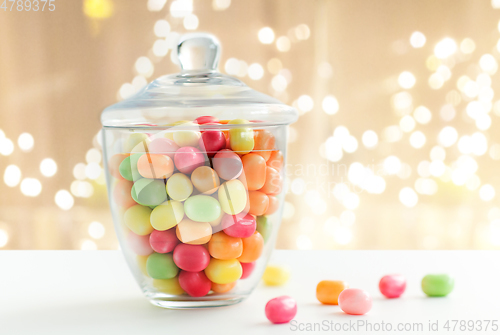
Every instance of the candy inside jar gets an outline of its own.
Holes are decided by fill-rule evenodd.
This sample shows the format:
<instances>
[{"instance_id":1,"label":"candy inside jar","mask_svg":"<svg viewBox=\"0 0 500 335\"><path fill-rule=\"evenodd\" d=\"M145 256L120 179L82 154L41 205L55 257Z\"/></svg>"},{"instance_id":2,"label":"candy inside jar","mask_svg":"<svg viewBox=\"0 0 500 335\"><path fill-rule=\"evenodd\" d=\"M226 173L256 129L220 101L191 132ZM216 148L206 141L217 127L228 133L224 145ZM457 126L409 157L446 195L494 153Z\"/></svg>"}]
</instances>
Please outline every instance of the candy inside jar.
<instances>
[{"instance_id":1,"label":"candy inside jar","mask_svg":"<svg viewBox=\"0 0 500 335\"><path fill-rule=\"evenodd\" d=\"M110 203L120 243L129 266L147 298L154 304L162 307L181 308L220 306L236 303L248 296L258 283L273 247L280 223L283 200L284 160L286 153L286 125L294 121L298 115L295 110L249 88L239 81L215 71L219 57L218 42L213 36L195 34L182 37L177 49L182 70L180 74L161 77L149 85L135 96L110 107L103 112L104 142Z\"/></svg>"}]
</instances>

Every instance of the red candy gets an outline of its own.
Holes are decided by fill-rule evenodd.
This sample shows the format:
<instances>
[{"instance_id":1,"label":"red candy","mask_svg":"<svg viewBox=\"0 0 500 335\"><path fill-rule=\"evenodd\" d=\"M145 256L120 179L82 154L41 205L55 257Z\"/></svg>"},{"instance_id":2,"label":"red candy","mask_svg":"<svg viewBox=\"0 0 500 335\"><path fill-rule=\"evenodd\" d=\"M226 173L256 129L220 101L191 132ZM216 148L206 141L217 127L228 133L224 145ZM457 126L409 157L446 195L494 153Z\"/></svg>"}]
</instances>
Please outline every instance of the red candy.
<instances>
[{"instance_id":1,"label":"red candy","mask_svg":"<svg viewBox=\"0 0 500 335\"><path fill-rule=\"evenodd\" d=\"M241 159L237 154L232 151L228 149L223 149L216 154L213 159L213 166L220 178L227 180L235 179L239 177L243 170L243 165Z\"/></svg>"},{"instance_id":2,"label":"red candy","mask_svg":"<svg viewBox=\"0 0 500 335\"><path fill-rule=\"evenodd\" d=\"M256 221L254 217L249 214L242 213L235 215L224 214L221 224L223 229L226 234L233 237L244 238L250 237L255 232L256 228Z\"/></svg>"},{"instance_id":3,"label":"red candy","mask_svg":"<svg viewBox=\"0 0 500 335\"><path fill-rule=\"evenodd\" d=\"M404 292L406 287L406 280L404 276L400 275L387 275L382 277L379 283L379 287L380 291L385 297L390 298L397 298L401 296Z\"/></svg>"},{"instance_id":4,"label":"red candy","mask_svg":"<svg viewBox=\"0 0 500 335\"><path fill-rule=\"evenodd\" d=\"M267 318L273 323L277 324L290 322L295 316L297 312L297 306L296 301L292 298L288 296L281 296L276 298L272 299L266 304L265 309L265 313Z\"/></svg>"},{"instance_id":5,"label":"red candy","mask_svg":"<svg viewBox=\"0 0 500 335\"><path fill-rule=\"evenodd\" d=\"M201 151L196 148L192 147L182 147L175 152L174 159L175 166L180 172L185 174L189 174L193 171L198 167L204 165L205 161L205 156Z\"/></svg>"},{"instance_id":6,"label":"red candy","mask_svg":"<svg viewBox=\"0 0 500 335\"><path fill-rule=\"evenodd\" d=\"M175 228L164 231L154 230L149 237L149 242L153 250L158 253L167 253L172 251L180 242L176 236Z\"/></svg>"},{"instance_id":7,"label":"red candy","mask_svg":"<svg viewBox=\"0 0 500 335\"><path fill-rule=\"evenodd\" d=\"M179 146L173 141L169 139L165 138L155 138L148 146L149 153L154 154L161 154L169 156L173 160L175 152L179 149Z\"/></svg>"},{"instance_id":8,"label":"red candy","mask_svg":"<svg viewBox=\"0 0 500 335\"><path fill-rule=\"evenodd\" d=\"M195 272L181 271L178 278L181 288L188 294L193 297L201 297L206 295L210 291L212 283L207 277L203 271L199 272Z\"/></svg>"},{"instance_id":9,"label":"red candy","mask_svg":"<svg viewBox=\"0 0 500 335\"><path fill-rule=\"evenodd\" d=\"M250 276L255 268L256 264L256 262L252 262L250 263L240 263L242 267L242 275L240 278L240 279L244 279Z\"/></svg>"},{"instance_id":10,"label":"red candy","mask_svg":"<svg viewBox=\"0 0 500 335\"><path fill-rule=\"evenodd\" d=\"M201 116L197 118L194 121L200 125L210 123L218 123L219 121L218 119L213 116Z\"/></svg>"},{"instance_id":11,"label":"red candy","mask_svg":"<svg viewBox=\"0 0 500 335\"><path fill-rule=\"evenodd\" d=\"M196 272L203 271L208 265L210 261L210 255L208 250L204 246L200 245L179 244L175 248L173 254L173 258L174 262L180 269L191 272Z\"/></svg>"},{"instance_id":12,"label":"red candy","mask_svg":"<svg viewBox=\"0 0 500 335\"><path fill-rule=\"evenodd\" d=\"M213 157L216 153L226 147L226 138L223 132L218 130L205 130L201 135L199 142L199 147L206 152L209 157Z\"/></svg>"}]
</instances>

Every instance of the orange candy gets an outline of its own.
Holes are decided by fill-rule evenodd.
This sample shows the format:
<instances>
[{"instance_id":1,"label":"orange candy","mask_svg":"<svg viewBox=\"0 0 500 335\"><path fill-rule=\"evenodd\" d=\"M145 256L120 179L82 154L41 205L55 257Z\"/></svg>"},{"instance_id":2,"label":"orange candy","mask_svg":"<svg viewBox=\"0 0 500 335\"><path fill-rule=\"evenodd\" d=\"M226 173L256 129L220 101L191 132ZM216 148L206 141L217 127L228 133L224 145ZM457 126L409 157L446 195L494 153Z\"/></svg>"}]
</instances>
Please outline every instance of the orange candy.
<instances>
[{"instance_id":1,"label":"orange candy","mask_svg":"<svg viewBox=\"0 0 500 335\"><path fill-rule=\"evenodd\" d=\"M236 283L236 281L226 284L219 284L212 282L212 284L211 289L216 293L225 293L231 290L235 287Z\"/></svg>"},{"instance_id":2,"label":"orange candy","mask_svg":"<svg viewBox=\"0 0 500 335\"><path fill-rule=\"evenodd\" d=\"M269 197L264 193L260 191L249 191L248 195L249 197L250 208L248 213L249 213L256 216L260 216L265 214L268 209L269 205Z\"/></svg>"},{"instance_id":3,"label":"orange candy","mask_svg":"<svg viewBox=\"0 0 500 335\"><path fill-rule=\"evenodd\" d=\"M133 182L123 179L117 181L114 187L113 192L113 199L116 204L122 208L127 209L132 206L137 204L133 199L131 195L131 191L133 184Z\"/></svg>"},{"instance_id":4,"label":"orange candy","mask_svg":"<svg viewBox=\"0 0 500 335\"><path fill-rule=\"evenodd\" d=\"M130 156L130 154L116 154L112 156L108 162L108 169L111 175L116 178L121 180L124 179L121 175L119 171L119 167L122 162L126 157Z\"/></svg>"},{"instance_id":5,"label":"orange candy","mask_svg":"<svg viewBox=\"0 0 500 335\"><path fill-rule=\"evenodd\" d=\"M268 161L267 159L267 166L269 166L279 171L282 169L284 160L282 152L277 150L272 152L270 157Z\"/></svg>"},{"instance_id":6,"label":"orange candy","mask_svg":"<svg viewBox=\"0 0 500 335\"><path fill-rule=\"evenodd\" d=\"M279 199L274 196L268 196L269 200L269 205L267 210L265 213L265 215L270 215L275 213L279 208Z\"/></svg>"},{"instance_id":7,"label":"orange candy","mask_svg":"<svg viewBox=\"0 0 500 335\"><path fill-rule=\"evenodd\" d=\"M271 154L271 150L275 149L275 138L271 132L267 130L254 130L254 153L259 155L263 157L265 161L269 160Z\"/></svg>"},{"instance_id":8,"label":"orange candy","mask_svg":"<svg viewBox=\"0 0 500 335\"><path fill-rule=\"evenodd\" d=\"M266 171L266 181L264 185L259 191L263 192L269 195L276 195L280 193L281 192L282 184L282 178L279 172L275 169L269 166L267 166Z\"/></svg>"},{"instance_id":9,"label":"orange candy","mask_svg":"<svg viewBox=\"0 0 500 335\"><path fill-rule=\"evenodd\" d=\"M220 180L218 175L216 171L211 168L207 166L200 166L193 171L191 175L191 181L194 186L200 193L208 195L213 194L217 190L220 185Z\"/></svg>"},{"instance_id":10,"label":"orange candy","mask_svg":"<svg viewBox=\"0 0 500 335\"><path fill-rule=\"evenodd\" d=\"M338 281L324 280L319 282L316 289L316 296L319 301L323 304L334 305L338 305L338 298L341 292L347 288L348 288L348 284L343 281Z\"/></svg>"},{"instance_id":11,"label":"orange candy","mask_svg":"<svg viewBox=\"0 0 500 335\"><path fill-rule=\"evenodd\" d=\"M257 230L253 235L247 238L242 238L243 246L243 250L242 255L237 259L242 263L250 263L256 261L260 256L262 252L264 244L264 240L261 234Z\"/></svg>"},{"instance_id":12,"label":"orange candy","mask_svg":"<svg viewBox=\"0 0 500 335\"><path fill-rule=\"evenodd\" d=\"M176 226L176 235L179 240L184 243L189 244L197 245L204 244L210 241L212 234L212 227L209 223L205 222L195 222L189 219L185 218Z\"/></svg>"},{"instance_id":13,"label":"orange candy","mask_svg":"<svg viewBox=\"0 0 500 335\"><path fill-rule=\"evenodd\" d=\"M243 243L241 238L238 238L229 236L222 231L213 234L208 244L208 249L211 256L218 259L225 260L234 259L240 257L243 251Z\"/></svg>"},{"instance_id":14,"label":"orange candy","mask_svg":"<svg viewBox=\"0 0 500 335\"><path fill-rule=\"evenodd\" d=\"M266 161L262 156L255 153L250 153L242 157L242 161L244 173L246 180L247 188L249 191L254 190L258 190L264 186L266 179Z\"/></svg>"},{"instance_id":15,"label":"orange candy","mask_svg":"<svg viewBox=\"0 0 500 335\"><path fill-rule=\"evenodd\" d=\"M143 155L138 159L137 164L137 169L140 175L145 178L154 179L163 179L167 178L171 176L174 170L174 164L170 157L165 155L157 154L150 154L148 153Z\"/></svg>"}]
</instances>

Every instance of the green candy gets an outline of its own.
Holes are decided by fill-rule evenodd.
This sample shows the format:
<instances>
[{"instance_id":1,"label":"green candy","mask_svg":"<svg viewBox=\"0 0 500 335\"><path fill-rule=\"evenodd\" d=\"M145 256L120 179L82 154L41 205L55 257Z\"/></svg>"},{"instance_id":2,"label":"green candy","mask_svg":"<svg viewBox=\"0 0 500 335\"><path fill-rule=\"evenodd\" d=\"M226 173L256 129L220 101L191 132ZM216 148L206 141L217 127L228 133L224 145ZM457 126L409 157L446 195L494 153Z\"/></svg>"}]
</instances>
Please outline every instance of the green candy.
<instances>
[{"instance_id":1,"label":"green candy","mask_svg":"<svg viewBox=\"0 0 500 335\"><path fill-rule=\"evenodd\" d=\"M173 278L179 273L179 268L175 264L171 253L165 254L158 253L154 253L149 255L146 263L146 269L149 276L154 279L168 279Z\"/></svg>"},{"instance_id":2,"label":"green candy","mask_svg":"<svg viewBox=\"0 0 500 335\"><path fill-rule=\"evenodd\" d=\"M422 280L421 285L423 291L427 296L432 297L443 297L449 294L453 290L454 286L454 278L446 274L430 274L425 276Z\"/></svg>"},{"instance_id":3,"label":"green candy","mask_svg":"<svg viewBox=\"0 0 500 335\"><path fill-rule=\"evenodd\" d=\"M256 222L257 220L257 230L262 236L266 243L271 234L272 230L271 224L267 216L258 216Z\"/></svg>"},{"instance_id":4,"label":"green candy","mask_svg":"<svg viewBox=\"0 0 500 335\"><path fill-rule=\"evenodd\" d=\"M210 196L204 195L196 195L188 198L184 203L184 211L187 217L193 221L202 222L208 222L216 220L220 216L221 212L221 207L218 201L214 198Z\"/></svg>"},{"instance_id":5,"label":"green candy","mask_svg":"<svg viewBox=\"0 0 500 335\"><path fill-rule=\"evenodd\" d=\"M134 154L125 158L122 162L119 167L119 171L122 177L130 181L134 181L139 179L142 178L139 173L137 169L137 163L142 154Z\"/></svg>"},{"instance_id":6,"label":"green candy","mask_svg":"<svg viewBox=\"0 0 500 335\"><path fill-rule=\"evenodd\" d=\"M132 187L131 194L133 199L138 203L144 206L156 206L162 203L166 200L167 196L165 185L163 180L159 180L149 179L144 178L136 181Z\"/></svg>"}]
</instances>

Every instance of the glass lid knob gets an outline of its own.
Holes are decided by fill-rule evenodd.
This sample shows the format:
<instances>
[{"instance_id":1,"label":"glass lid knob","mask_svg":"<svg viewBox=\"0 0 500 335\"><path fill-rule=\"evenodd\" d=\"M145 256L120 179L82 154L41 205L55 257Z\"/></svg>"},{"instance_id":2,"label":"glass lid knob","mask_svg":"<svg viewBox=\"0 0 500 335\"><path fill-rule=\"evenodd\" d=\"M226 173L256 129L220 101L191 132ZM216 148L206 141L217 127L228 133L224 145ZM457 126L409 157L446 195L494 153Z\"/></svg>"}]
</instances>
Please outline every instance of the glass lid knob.
<instances>
[{"instance_id":1,"label":"glass lid knob","mask_svg":"<svg viewBox=\"0 0 500 335\"><path fill-rule=\"evenodd\" d=\"M220 44L217 38L211 34L197 33L187 34L180 37L177 47L177 52L180 66L183 71L206 71L208 72L216 70L220 59Z\"/></svg>"}]
</instances>

